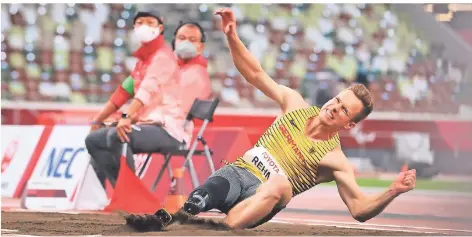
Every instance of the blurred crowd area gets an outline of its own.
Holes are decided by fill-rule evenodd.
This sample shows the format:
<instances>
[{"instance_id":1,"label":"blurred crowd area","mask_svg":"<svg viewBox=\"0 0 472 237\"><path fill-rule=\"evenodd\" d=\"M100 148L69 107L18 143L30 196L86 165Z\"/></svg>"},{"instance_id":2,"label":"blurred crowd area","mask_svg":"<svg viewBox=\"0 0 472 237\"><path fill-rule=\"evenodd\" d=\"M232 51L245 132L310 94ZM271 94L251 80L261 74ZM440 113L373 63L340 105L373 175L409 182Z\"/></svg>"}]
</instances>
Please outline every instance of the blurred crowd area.
<instances>
[{"instance_id":1,"label":"blurred crowd area","mask_svg":"<svg viewBox=\"0 0 472 237\"><path fill-rule=\"evenodd\" d=\"M260 61L264 69L279 83L297 89L312 104L321 105L334 94L355 82L362 83L369 87L374 96L376 111L456 113L463 102L460 95L470 92L470 83L465 83L464 69L461 62L449 62L438 56L440 50L421 36L421 32L411 28L409 23L385 4L151 4L1 4L2 50L2 100L69 102L73 104L103 103L133 68L136 61L130 54L140 46L132 39L132 21L137 9L153 8L161 13L166 26L164 33L167 41L171 42L175 28L181 20L191 20L199 22L206 31L207 39L204 55L209 59L209 71L215 96L220 96L222 106L241 108L261 107L265 108L277 106L265 96L242 79L233 64L225 38L219 27L219 18L213 15L218 7L233 7L238 21L238 30L240 37L249 49Z\"/></svg>"}]
</instances>

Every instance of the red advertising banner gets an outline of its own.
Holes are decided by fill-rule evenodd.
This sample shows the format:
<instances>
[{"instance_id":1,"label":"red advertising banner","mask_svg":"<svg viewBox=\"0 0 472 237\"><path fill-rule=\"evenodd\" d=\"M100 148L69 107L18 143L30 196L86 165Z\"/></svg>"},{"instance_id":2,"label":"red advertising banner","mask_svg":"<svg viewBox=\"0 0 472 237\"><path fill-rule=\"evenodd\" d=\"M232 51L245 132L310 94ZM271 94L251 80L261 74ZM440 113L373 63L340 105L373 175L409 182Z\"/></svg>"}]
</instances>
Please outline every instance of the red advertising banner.
<instances>
[{"instance_id":1,"label":"red advertising banner","mask_svg":"<svg viewBox=\"0 0 472 237\"><path fill-rule=\"evenodd\" d=\"M422 114L418 114L415 119L390 119L386 118L378 119L368 119L358 124L357 128L349 131L344 131L340 132L342 145L345 148L363 148L392 149L394 145L393 133L397 132L418 132L430 134L431 146L432 149L438 151L455 151L472 152L472 121L458 120L434 119L421 119ZM2 108L2 124L17 124L28 125L39 124L43 125L66 124L87 124L97 111L92 109L77 110L49 109L34 110L22 108L18 109L6 108ZM217 114L211 127L221 127L244 128L249 138L250 143L254 144L259 137L276 117L271 115L223 114Z\"/></svg>"}]
</instances>

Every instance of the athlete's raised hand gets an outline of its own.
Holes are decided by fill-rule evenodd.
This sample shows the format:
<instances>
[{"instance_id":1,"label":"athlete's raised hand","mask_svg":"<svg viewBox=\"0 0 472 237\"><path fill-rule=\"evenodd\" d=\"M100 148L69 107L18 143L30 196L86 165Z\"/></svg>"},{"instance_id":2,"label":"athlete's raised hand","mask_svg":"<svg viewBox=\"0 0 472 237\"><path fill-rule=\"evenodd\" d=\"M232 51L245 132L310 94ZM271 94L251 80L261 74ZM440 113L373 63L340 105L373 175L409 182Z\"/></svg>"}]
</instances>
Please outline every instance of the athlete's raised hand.
<instances>
[{"instance_id":1,"label":"athlete's raised hand","mask_svg":"<svg viewBox=\"0 0 472 237\"><path fill-rule=\"evenodd\" d=\"M416 171L417 170L414 169L406 171L400 173L393 182L390 188L398 194L404 193L409 191L415 188L416 184Z\"/></svg>"},{"instance_id":2,"label":"athlete's raised hand","mask_svg":"<svg viewBox=\"0 0 472 237\"><path fill-rule=\"evenodd\" d=\"M219 8L215 13L215 15L220 15L222 19L221 20L221 29L226 35L232 34L236 32L236 19L233 12L230 8Z\"/></svg>"}]
</instances>

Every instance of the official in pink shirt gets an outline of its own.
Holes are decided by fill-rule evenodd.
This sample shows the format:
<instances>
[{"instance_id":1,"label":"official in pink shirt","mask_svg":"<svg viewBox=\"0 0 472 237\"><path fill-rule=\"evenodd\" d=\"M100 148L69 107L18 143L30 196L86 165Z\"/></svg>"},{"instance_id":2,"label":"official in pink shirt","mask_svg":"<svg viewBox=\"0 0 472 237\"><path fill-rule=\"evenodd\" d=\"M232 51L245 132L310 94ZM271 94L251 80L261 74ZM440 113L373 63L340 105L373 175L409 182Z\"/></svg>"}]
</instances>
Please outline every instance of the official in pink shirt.
<instances>
[{"instance_id":1,"label":"official in pink shirt","mask_svg":"<svg viewBox=\"0 0 472 237\"><path fill-rule=\"evenodd\" d=\"M120 153L123 141L129 144L127 163L131 169L135 171L133 154L140 153L158 152L164 149L171 149L179 147L182 143L189 144L193 129L192 123L184 129L186 113L182 99L182 92L180 86L181 75L178 60L170 46L165 42L163 34L164 26L162 21L155 12L138 12L134 20L134 35L143 45L133 54L138 60L133 72L113 94L104 108L92 121L92 131L85 141L89 153L96 166L95 170L103 171L114 186L117 178L120 164ZM129 99L133 99L123 114L116 127L98 128L93 127L101 125L106 118L126 103Z\"/></svg>"},{"instance_id":2,"label":"official in pink shirt","mask_svg":"<svg viewBox=\"0 0 472 237\"><path fill-rule=\"evenodd\" d=\"M201 26L195 22L185 22L179 24L174 33L174 37L172 44L174 51L178 58L178 63L180 67L181 77L180 84L183 97L182 99L183 107L186 112L189 111L193 103L196 98L203 99L209 99L211 92L211 84L209 75L207 71L208 61L202 55L204 48L206 39L205 34Z\"/></svg>"}]
</instances>

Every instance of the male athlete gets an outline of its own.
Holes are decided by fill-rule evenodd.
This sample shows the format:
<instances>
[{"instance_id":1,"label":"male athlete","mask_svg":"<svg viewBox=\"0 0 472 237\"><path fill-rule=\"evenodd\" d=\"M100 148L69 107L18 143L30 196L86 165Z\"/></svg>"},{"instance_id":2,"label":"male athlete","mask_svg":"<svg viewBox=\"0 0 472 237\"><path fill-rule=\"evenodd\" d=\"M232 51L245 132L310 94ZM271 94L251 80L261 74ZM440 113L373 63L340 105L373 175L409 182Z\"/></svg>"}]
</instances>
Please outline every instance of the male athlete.
<instances>
[{"instance_id":1,"label":"male athlete","mask_svg":"<svg viewBox=\"0 0 472 237\"><path fill-rule=\"evenodd\" d=\"M340 195L354 219L363 222L375 217L397 196L414 188L416 183L416 171L412 170L400 173L387 190L374 196L364 195L357 184L352 167L343 153L340 146L338 131L352 128L371 113L373 104L369 91L362 85L355 85L343 91L329 101L320 109L306 103L299 93L289 88L279 85L269 77L239 39L236 32L236 21L231 9L223 8L216 12L222 19L221 26L227 38L232 57L236 67L245 79L279 104L283 113L263 134L255 146L234 162L223 167L210 176L205 183L192 191L184 206L179 212L193 215L216 208L228 215L222 222L233 229L253 228L270 220L288 204L293 197L321 183L335 181ZM128 224L136 228L142 228L147 219L161 219L161 224L167 224L169 220L164 218L165 211L161 209L156 214L138 218L127 218Z\"/></svg>"}]
</instances>

